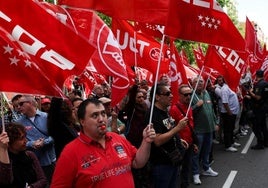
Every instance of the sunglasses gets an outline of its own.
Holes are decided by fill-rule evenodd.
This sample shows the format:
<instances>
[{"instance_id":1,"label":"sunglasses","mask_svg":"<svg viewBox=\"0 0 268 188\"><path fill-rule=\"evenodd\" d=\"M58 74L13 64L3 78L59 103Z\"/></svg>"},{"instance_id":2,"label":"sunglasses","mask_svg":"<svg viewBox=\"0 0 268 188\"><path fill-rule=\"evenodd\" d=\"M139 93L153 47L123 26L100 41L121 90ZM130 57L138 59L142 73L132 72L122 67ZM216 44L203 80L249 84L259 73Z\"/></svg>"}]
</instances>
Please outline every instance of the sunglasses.
<instances>
[{"instance_id":1,"label":"sunglasses","mask_svg":"<svg viewBox=\"0 0 268 188\"><path fill-rule=\"evenodd\" d=\"M191 93L181 93L184 97L191 96L193 94Z\"/></svg>"},{"instance_id":2,"label":"sunglasses","mask_svg":"<svg viewBox=\"0 0 268 188\"><path fill-rule=\"evenodd\" d=\"M158 95L169 96L171 95L171 91L169 91L165 93L161 93Z\"/></svg>"},{"instance_id":3,"label":"sunglasses","mask_svg":"<svg viewBox=\"0 0 268 188\"><path fill-rule=\"evenodd\" d=\"M26 102L30 102L28 101L22 101L17 104L20 106L21 106Z\"/></svg>"}]
</instances>

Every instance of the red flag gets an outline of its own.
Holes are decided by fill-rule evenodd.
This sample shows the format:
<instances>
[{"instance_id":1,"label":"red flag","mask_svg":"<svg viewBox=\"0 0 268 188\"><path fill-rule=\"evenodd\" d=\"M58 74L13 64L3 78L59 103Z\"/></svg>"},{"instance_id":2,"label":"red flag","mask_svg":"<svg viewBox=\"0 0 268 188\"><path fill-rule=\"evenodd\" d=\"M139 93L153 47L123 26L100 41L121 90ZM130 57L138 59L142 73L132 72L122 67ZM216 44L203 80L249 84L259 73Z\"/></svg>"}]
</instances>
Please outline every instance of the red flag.
<instances>
[{"instance_id":1,"label":"red flag","mask_svg":"<svg viewBox=\"0 0 268 188\"><path fill-rule=\"evenodd\" d=\"M98 49L92 56L88 66L95 70L93 71L106 76L113 76L112 93L112 106L113 106L120 102L127 92L129 85L128 71L126 70L126 66L122 57L122 53L116 40L112 32L106 24L92 11L84 9L79 9L71 8L61 9L55 5L47 4L46 5L50 11L52 10L60 20L64 22L69 26L73 28L78 34L86 38L90 44L94 46Z\"/></svg>"},{"instance_id":2,"label":"red flag","mask_svg":"<svg viewBox=\"0 0 268 188\"><path fill-rule=\"evenodd\" d=\"M201 46L197 46L199 47L194 49L193 47L193 51L196 62L199 69L201 69L204 64L205 57L201 48Z\"/></svg>"},{"instance_id":3,"label":"red flag","mask_svg":"<svg viewBox=\"0 0 268 188\"><path fill-rule=\"evenodd\" d=\"M59 87L63 86L64 81L68 76L80 74L88 63L95 48L82 38L56 19L42 8L39 2L28 0L23 1L23 5L16 0L2 1L0 7L1 14L0 19L0 24L19 44L24 52L27 52L30 57L35 59L35 61L42 71L50 78L54 79Z\"/></svg>"},{"instance_id":4,"label":"red flag","mask_svg":"<svg viewBox=\"0 0 268 188\"><path fill-rule=\"evenodd\" d=\"M257 34L252 24L248 18L246 16L246 28L245 33L246 49L247 51L252 52L259 61L263 62L263 61L265 57L265 52L260 43L260 42L257 37Z\"/></svg>"},{"instance_id":5,"label":"red flag","mask_svg":"<svg viewBox=\"0 0 268 188\"><path fill-rule=\"evenodd\" d=\"M147 81L149 86L152 86L154 82L153 78L154 78L153 74L147 70L140 67L136 67L135 69L136 69L135 71L137 75L138 79L138 80L143 81L141 80L145 80Z\"/></svg>"},{"instance_id":6,"label":"red flag","mask_svg":"<svg viewBox=\"0 0 268 188\"><path fill-rule=\"evenodd\" d=\"M156 73L156 71L160 53L160 43L155 40L151 37L144 34L135 32L134 27L126 21L115 19L113 19L112 25L112 29L116 36L118 42L122 51L125 62L127 62L129 66L134 66L141 67L146 69L154 74ZM164 57L164 53L161 54L162 59L160 68L159 72L160 74L167 73L169 69L168 59ZM164 46L163 52L167 52L167 46ZM136 58L135 56L136 53Z\"/></svg>"},{"instance_id":7,"label":"red flag","mask_svg":"<svg viewBox=\"0 0 268 188\"><path fill-rule=\"evenodd\" d=\"M248 18L246 16L246 27L245 34L246 48L249 52L253 52L257 59L261 60L261 62L264 58L264 51L257 37L257 34L252 24Z\"/></svg>"},{"instance_id":8,"label":"red flag","mask_svg":"<svg viewBox=\"0 0 268 188\"><path fill-rule=\"evenodd\" d=\"M164 26L157 25L148 23L136 22L134 22L134 27L136 31L144 33L149 36L151 36L161 39L164 31Z\"/></svg>"},{"instance_id":9,"label":"red flag","mask_svg":"<svg viewBox=\"0 0 268 188\"><path fill-rule=\"evenodd\" d=\"M85 90L86 96L87 96L91 93L93 89L95 84L97 84L97 83L93 76L92 77L92 73L88 70L86 69L80 76L81 83L82 81L86 87Z\"/></svg>"},{"instance_id":10,"label":"red flag","mask_svg":"<svg viewBox=\"0 0 268 188\"><path fill-rule=\"evenodd\" d=\"M210 44L222 46L240 51L244 51L245 47L245 43L243 38L231 20L216 1L216 0L190 1L180 0L170 0L168 18L165 30L165 34L178 38L185 40L204 42Z\"/></svg>"},{"instance_id":11,"label":"red flag","mask_svg":"<svg viewBox=\"0 0 268 188\"><path fill-rule=\"evenodd\" d=\"M23 51L20 46L10 34L1 27L0 28L0 65L1 63L0 76L1 81L0 84L0 91L15 92L33 94L37 94L55 96L64 96L60 89L54 82L54 81L47 77L44 72L42 72L36 63L32 61L28 54Z\"/></svg>"},{"instance_id":12,"label":"red flag","mask_svg":"<svg viewBox=\"0 0 268 188\"><path fill-rule=\"evenodd\" d=\"M265 57L265 54L263 50L261 49L260 42L258 41L256 32L252 24L248 18L246 16L246 23L245 36L246 48L248 55L249 53L248 57L247 62L250 67L250 69L253 74L254 75L257 70L261 67Z\"/></svg>"},{"instance_id":13,"label":"red flag","mask_svg":"<svg viewBox=\"0 0 268 188\"><path fill-rule=\"evenodd\" d=\"M164 25L166 21L168 6L169 1L157 0L145 0L147 1L141 0L108 0L110 1L104 0L58 0L58 5L66 5L70 7L84 8L96 10L114 18L126 20L131 20L141 22L157 24Z\"/></svg>"},{"instance_id":14,"label":"red flag","mask_svg":"<svg viewBox=\"0 0 268 188\"><path fill-rule=\"evenodd\" d=\"M216 70L221 74L223 75L227 83L232 90L236 91L241 75L246 67L245 58L246 53L239 53L233 50L221 47L215 46L209 46L206 56L205 62L204 65L212 68Z\"/></svg>"},{"instance_id":15,"label":"red flag","mask_svg":"<svg viewBox=\"0 0 268 188\"><path fill-rule=\"evenodd\" d=\"M180 58L180 61L185 65L189 66L190 64L188 58L188 57L184 48L182 48L179 54Z\"/></svg>"},{"instance_id":16,"label":"red flag","mask_svg":"<svg viewBox=\"0 0 268 188\"><path fill-rule=\"evenodd\" d=\"M201 74L199 70L196 69L190 65L184 65L184 70L185 68L186 75L189 81L190 78L191 80Z\"/></svg>"},{"instance_id":17,"label":"red flag","mask_svg":"<svg viewBox=\"0 0 268 188\"><path fill-rule=\"evenodd\" d=\"M268 48L266 46L266 42L263 47L263 53L265 58L263 59L267 58L268 54L268 52L266 48Z\"/></svg>"},{"instance_id":18,"label":"red flag","mask_svg":"<svg viewBox=\"0 0 268 188\"><path fill-rule=\"evenodd\" d=\"M178 93L178 89L179 85L184 84L188 84L188 80L187 79L185 70L183 64L180 59L179 56L178 52L174 44L174 41L171 41L170 46L170 70L168 75L171 81L171 91L173 96L172 103L174 104L178 102L179 97Z\"/></svg>"},{"instance_id":19,"label":"red flag","mask_svg":"<svg viewBox=\"0 0 268 188\"><path fill-rule=\"evenodd\" d=\"M246 18L246 22L245 37L246 50L251 51L249 52L254 52L255 50L255 43L256 39L255 30L253 26L249 20L247 16Z\"/></svg>"}]
</instances>

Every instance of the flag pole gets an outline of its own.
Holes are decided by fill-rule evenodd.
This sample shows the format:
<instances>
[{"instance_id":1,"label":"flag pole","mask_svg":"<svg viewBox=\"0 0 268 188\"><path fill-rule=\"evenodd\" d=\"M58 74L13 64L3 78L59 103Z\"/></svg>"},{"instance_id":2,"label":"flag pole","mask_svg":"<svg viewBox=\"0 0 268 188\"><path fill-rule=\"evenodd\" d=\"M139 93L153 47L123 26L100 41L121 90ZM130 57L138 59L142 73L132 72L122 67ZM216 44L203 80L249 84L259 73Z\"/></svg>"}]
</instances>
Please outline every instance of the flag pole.
<instances>
[{"instance_id":1,"label":"flag pole","mask_svg":"<svg viewBox=\"0 0 268 188\"><path fill-rule=\"evenodd\" d=\"M1 112L2 126L2 133L5 132L4 116L4 101L3 92L1 92Z\"/></svg>"},{"instance_id":2,"label":"flag pole","mask_svg":"<svg viewBox=\"0 0 268 188\"><path fill-rule=\"evenodd\" d=\"M192 94L188 108L186 113L185 117L187 117L190 109L191 107L192 102L196 92L197 87L199 82L204 69L204 64L201 69L200 74L198 76L197 84L196 84Z\"/></svg>"},{"instance_id":3,"label":"flag pole","mask_svg":"<svg viewBox=\"0 0 268 188\"><path fill-rule=\"evenodd\" d=\"M212 70L211 68L207 79L208 80L206 80L204 88L206 89L209 81L210 81L210 79Z\"/></svg>"},{"instance_id":4,"label":"flag pole","mask_svg":"<svg viewBox=\"0 0 268 188\"><path fill-rule=\"evenodd\" d=\"M161 57L163 49L165 38L165 34L163 34L161 42L160 51L159 58L158 60L156 73L154 87L152 99L151 104L150 116L149 120L149 124L153 123L152 122L153 108L154 108L155 96L156 91L157 83L159 72L161 62L161 58L163 57Z\"/></svg>"}]
</instances>

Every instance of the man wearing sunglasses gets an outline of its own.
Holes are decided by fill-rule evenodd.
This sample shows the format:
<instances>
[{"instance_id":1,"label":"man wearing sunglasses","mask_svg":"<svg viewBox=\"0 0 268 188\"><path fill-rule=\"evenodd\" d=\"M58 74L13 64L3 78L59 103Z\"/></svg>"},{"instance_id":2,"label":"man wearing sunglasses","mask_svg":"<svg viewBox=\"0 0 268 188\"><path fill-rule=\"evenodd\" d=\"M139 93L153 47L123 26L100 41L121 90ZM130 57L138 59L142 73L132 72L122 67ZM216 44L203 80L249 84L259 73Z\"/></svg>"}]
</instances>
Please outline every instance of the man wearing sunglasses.
<instances>
[{"instance_id":1,"label":"man wearing sunglasses","mask_svg":"<svg viewBox=\"0 0 268 188\"><path fill-rule=\"evenodd\" d=\"M188 120L187 126L183 129L179 131L179 134L181 138L187 142L189 146L188 147L185 151L184 157L182 163L181 174L180 172L181 178L181 188L185 188L189 187L190 177L189 177L191 170L193 153L198 151L197 143L195 143L195 139L193 137L193 132L194 126L192 112L192 111L191 107L187 116ZM190 104L190 100L192 95L192 90L188 85L184 84L183 84L179 86L179 100L176 104L172 105L170 110L170 114L175 120L175 122L179 122L181 119L185 117Z\"/></svg>"},{"instance_id":2,"label":"man wearing sunglasses","mask_svg":"<svg viewBox=\"0 0 268 188\"><path fill-rule=\"evenodd\" d=\"M158 83L156 87L151 89L150 96L151 101L153 97L155 97L155 101L152 105L153 108L152 123L156 133L156 137L152 145L150 159L152 166L152 172L153 188L168 188L179 187L179 174L180 164L173 164L167 153L171 153L176 150L176 147L181 147L182 143L178 134L178 132L186 126L188 121L188 117L185 117L175 124L174 120L169 116L168 109L171 104L172 98L173 96L169 88L166 84L162 84ZM145 119L147 124L149 121L149 114L148 113ZM155 96L153 95L155 89Z\"/></svg>"},{"instance_id":3,"label":"man wearing sunglasses","mask_svg":"<svg viewBox=\"0 0 268 188\"><path fill-rule=\"evenodd\" d=\"M40 111L37 107L37 102L33 96L29 95L23 95L19 100L19 110L23 115L17 122L25 126L27 134L27 145L26 143L27 149L31 150L35 153L46 176L49 182L50 182L54 171L56 156L54 148L54 141L51 136L48 135L47 124L47 113Z\"/></svg>"}]
</instances>

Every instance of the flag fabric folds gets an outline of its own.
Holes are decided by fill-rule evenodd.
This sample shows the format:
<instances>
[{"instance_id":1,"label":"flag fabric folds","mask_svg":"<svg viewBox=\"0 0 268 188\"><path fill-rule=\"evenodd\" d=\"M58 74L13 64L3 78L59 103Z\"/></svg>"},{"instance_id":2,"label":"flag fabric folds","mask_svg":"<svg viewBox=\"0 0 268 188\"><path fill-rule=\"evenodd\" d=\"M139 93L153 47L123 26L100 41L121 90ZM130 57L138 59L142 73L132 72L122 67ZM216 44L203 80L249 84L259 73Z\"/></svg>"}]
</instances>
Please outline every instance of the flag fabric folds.
<instances>
[{"instance_id":1,"label":"flag fabric folds","mask_svg":"<svg viewBox=\"0 0 268 188\"><path fill-rule=\"evenodd\" d=\"M198 46L198 48L193 48L193 53L198 67L201 71L201 67L204 65L205 55L203 53L201 46Z\"/></svg>"},{"instance_id":2,"label":"flag fabric folds","mask_svg":"<svg viewBox=\"0 0 268 188\"><path fill-rule=\"evenodd\" d=\"M67 10L79 34L87 38L89 42L93 44L97 49L97 51L93 55L90 62L90 65L95 67L96 71L100 74L108 76L113 76L112 91L112 100L111 105L113 106L120 102L127 92L129 87L129 80L125 63L118 43L109 27L92 11L81 9L74 9L68 8Z\"/></svg>"},{"instance_id":3,"label":"flag fabric folds","mask_svg":"<svg viewBox=\"0 0 268 188\"><path fill-rule=\"evenodd\" d=\"M244 53L237 52L234 50L217 46L209 46L206 56L204 66L206 66L218 71L220 74L224 76L225 80L229 86L233 91L236 91L237 87L238 87L240 78L241 78L241 74L245 71L246 65L246 54Z\"/></svg>"},{"instance_id":4,"label":"flag fabric folds","mask_svg":"<svg viewBox=\"0 0 268 188\"><path fill-rule=\"evenodd\" d=\"M165 34L179 39L186 40L202 42L214 45L222 46L228 48L240 51L245 51L245 43L243 38L231 20L216 1L216 0L201 1L179 0L170 0L169 6L168 17L165 29Z\"/></svg>"},{"instance_id":5,"label":"flag fabric folds","mask_svg":"<svg viewBox=\"0 0 268 188\"><path fill-rule=\"evenodd\" d=\"M170 47L170 70L168 74L168 75L171 81L171 91L173 96L172 103L174 104L178 101L179 97L178 91L179 85L184 84L188 84L188 81L186 73L184 68L184 64L183 64L176 48L173 40L171 40Z\"/></svg>"},{"instance_id":6,"label":"flag fabric folds","mask_svg":"<svg viewBox=\"0 0 268 188\"><path fill-rule=\"evenodd\" d=\"M141 22L145 23L156 24L164 25L166 21L168 6L169 1L161 0L145 0L147 1L141 0L108 0L110 1L104 0L58 0L58 5L66 5L69 7L83 8L88 9L92 9L103 13L111 17L124 20L129 20Z\"/></svg>"},{"instance_id":7,"label":"flag fabric folds","mask_svg":"<svg viewBox=\"0 0 268 188\"><path fill-rule=\"evenodd\" d=\"M156 73L158 61L159 59L160 53L162 53L161 58L161 64L159 72L160 74L167 73L169 70L168 58L166 57L167 45L164 45L163 52L160 51L160 43L155 40L150 36L135 31L133 26L126 21L123 20L113 19L112 24L112 29L114 33L119 44L119 46L122 51L124 60L129 66L133 66L140 67L146 69L154 74Z\"/></svg>"},{"instance_id":8,"label":"flag fabric folds","mask_svg":"<svg viewBox=\"0 0 268 188\"><path fill-rule=\"evenodd\" d=\"M45 75L51 80L53 79L56 84L61 88L63 85L65 79L69 76L75 74L81 74L85 67L88 63L95 49L94 47L81 37L79 36L70 29L56 19L41 7L39 3L31 0L26 0L23 2L23 6L15 0L10 0L1 2L0 7L1 14L0 15L0 26L11 35L13 40L17 42L23 52L27 54L36 64ZM33 78L29 79L29 83L33 82ZM72 40L68 39L72 38Z\"/></svg>"},{"instance_id":9,"label":"flag fabric folds","mask_svg":"<svg viewBox=\"0 0 268 188\"><path fill-rule=\"evenodd\" d=\"M63 96L61 89L54 83L54 80L46 76L46 75L38 66L29 55L22 50L20 46L10 34L1 27L0 28L0 66L1 64L0 75L1 80L0 85L0 91L15 92L32 94L36 94L56 96Z\"/></svg>"},{"instance_id":10,"label":"flag fabric folds","mask_svg":"<svg viewBox=\"0 0 268 188\"><path fill-rule=\"evenodd\" d=\"M128 71L122 57L122 53L116 40L112 32L108 26L98 17L96 13L92 11L87 9L75 8L66 8L46 3L42 3L47 7L48 11L52 11L58 17L60 21L64 22L67 26L71 27L78 35L84 38L92 45L97 49L91 58L87 66L87 67L91 67L92 71L107 76L113 76L112 91L112 101L111 105L115 105L122 100L128 90L129 84Z\"/></svg>"},{"instance_id":11,"label":"flag fabric folds","mask_svg":"<svg viewBox=\"0 0 268 188\"><path fill-rule=\"evenodd\" d=\"M245 37L246 47L246 52L248 53L248 57L247 62L249 66L252 73L255 74L256 71L261 68L263 61L264 63L265 55L264 51L262 48L258 39L257 38L257 34L250 20L246 17Z\"/></svg>"}]
</instances>

